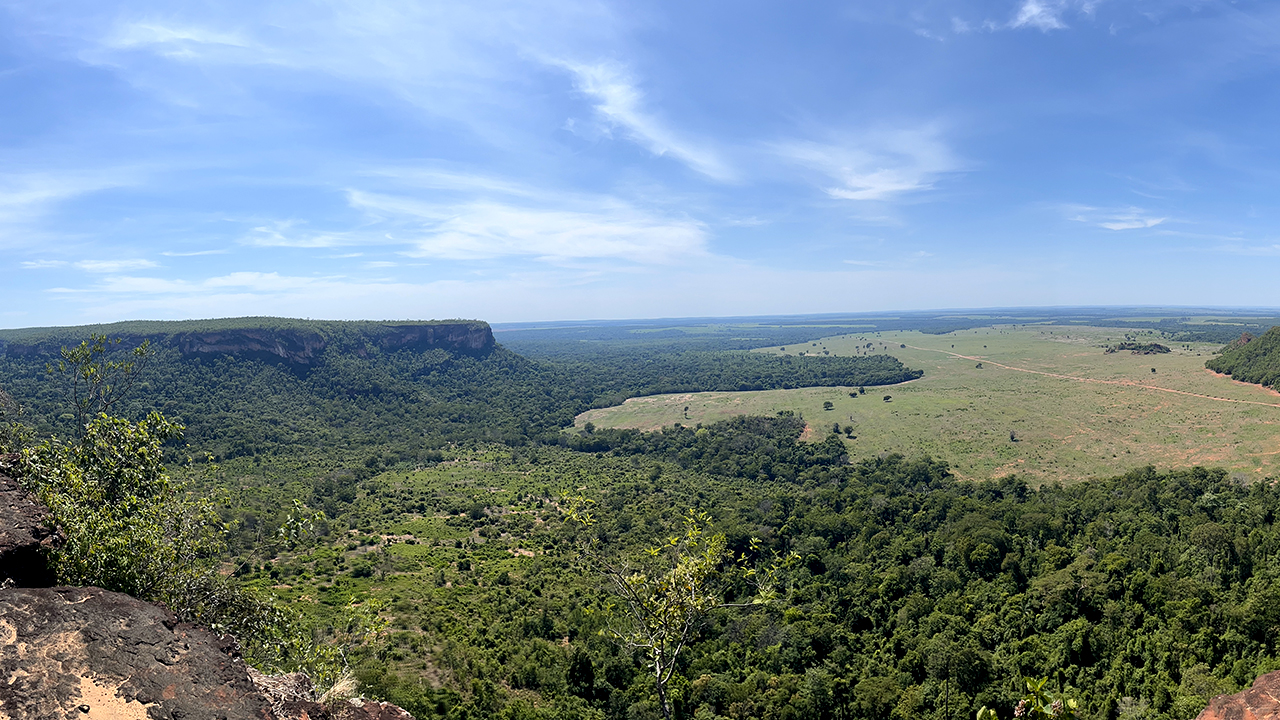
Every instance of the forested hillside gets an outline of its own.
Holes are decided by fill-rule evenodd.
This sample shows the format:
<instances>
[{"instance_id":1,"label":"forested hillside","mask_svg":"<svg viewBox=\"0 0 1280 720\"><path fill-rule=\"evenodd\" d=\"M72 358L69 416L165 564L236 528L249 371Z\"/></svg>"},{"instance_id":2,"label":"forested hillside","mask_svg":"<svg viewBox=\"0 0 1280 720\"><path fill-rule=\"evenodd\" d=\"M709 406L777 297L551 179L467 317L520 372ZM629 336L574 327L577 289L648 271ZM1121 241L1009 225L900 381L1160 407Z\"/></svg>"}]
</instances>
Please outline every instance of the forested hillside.
<instances>
[{"instance_id":1,"label":"forested hillside","mask_svg":"<svg viewBox=\"0 0 1280 720\"><path fill-rule=\"evenodd\" d=\"M137 344L148 340L155 355L139 365L136 388L114 412L135 419L156 408L187 427L187 440L221 458L268 453L318 453L337 457L364 447L393 448L402 458L425 457L446 442L477 440L516 444L560 441L560 430L572 424L574 415L592 407L619 403L630 397L663 392L892 384L921 376L890 356L792 358L740 352L663 352L622 354L600 362L529 360L493 342L486 323L465 320L428 323L345 323L245 317L237 320L131 323L97 327L6 331L0 361L0 383L26 411L24 420L41 434L69 434L74 418L66 406L65 382L46 368L57 361L59 348L76 345L91 333L111 332L128 340L114 347L111 357L125 357Z\"/></svg>"},{"instance_id":2,"label":"forested hillside","mask_svg":"<svg viewBox=\"0 0 1280 720\"><path fill-rule=\"evenodd\" d=\"M1269 329L1259 337L1254 338L1247 335L1225 348L1221 355L1206 362L1206 367L1216 372L1229 374L1236 380L1263 385L1269 387L1276 387L1280 382L1280 325Z\"/></svg>"}]
</instances>

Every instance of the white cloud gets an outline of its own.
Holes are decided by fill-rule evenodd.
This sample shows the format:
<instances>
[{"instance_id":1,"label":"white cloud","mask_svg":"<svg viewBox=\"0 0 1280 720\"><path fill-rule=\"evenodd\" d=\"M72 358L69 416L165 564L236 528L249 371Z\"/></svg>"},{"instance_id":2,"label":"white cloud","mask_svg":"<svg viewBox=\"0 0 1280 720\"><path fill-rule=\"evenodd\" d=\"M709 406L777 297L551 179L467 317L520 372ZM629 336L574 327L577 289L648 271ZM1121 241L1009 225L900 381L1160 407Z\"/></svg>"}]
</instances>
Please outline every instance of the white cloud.
<instances>
[{"instance_id":1,"label":"white cloud","mask_svg":"<svg viewBox=\"0 0 1280 720\"><path fill-rule=\"evenodd\" d=\"M1096 9L1102 0L1023 0L1014 16L1007 25L1012 29L1032 28L1047 32L1051 30L1067 29L1068 27L1063 17L1068 11L1073 10L1084 16L1093 17Z\"/></svg>"},{"instance_id":2,"label":"white cloud","mask_svg":"<svg viewBox=\"0 0 1280 720\"><path fill-rule=\"evenodd\" d=\"M257 75L279 71L294 90L315 82L331 90L338 84L395 97L430 115L456 120L476 135L504 147L529 139L513 130L508 120L519 100L512 95L514 85L533 80L543 63L532 59L570 54L579 57L597 57L616 48L618 21L607 4L572 0L478 0L462 3L422 2L415 0L305 0L297 3L251 3L229 11L225 4L168 6L153 12L131 8L108 16L112 19L86 32L88 44L76 57L111 68L135 85L179 105L216 107L219 113L259 113L257 96L246 92L245 68Z\"/></svg>"},{"instance_id":3,"label":"white cloud","mask_svg":"<svg viewBox=\"0 0 1280 720\"><path fill-rule=\"evenodd\" d=\"M562 62L558 64L574 74L576 88L593 99L595 112L609 127L618 129L629 139L659 156L668 155L679 160L698 172L718 180L731 180L734 174L722 159L703 142L686 138L644 109L642 93L618 66L608 63L589 65Z\"/></svg>"},{"instance_id":4,"label":"white cloud","mask_svg":"<svg viewBox=\"0 0 1280 720\"><path fill-rule=\"evenodd\" d=\"M1066 206L1070 219L1110 230L1121 230L1142 229L1154 227L1167 221L1168 217L1156 216L1141 208L1136 207L1116 208L1109 209L1078 205Z\"/></svg>"},{"instance_id":5,"label":"white cloud","mask_svg":"<svg viewBox=\"0 0 1280 720\"><path fill-rule=\"evenodd\" d=\"M352 232L312 232L305 229L305 223L295 220L284 220L253 228L250 233L240 239L242 244L258 247L327 248L339 247L370 243L388 242L376 234Z\"/></svg>"},{"instance_id":6,"label":"white cloud","mask_svg":"<svg viewBox=\"0 0 1280 720\"><path fill-rule=\"evenodd\" d=\"M1066 3L1049 0L1025 0L1011 21L1010 26L1014 28L1032 27L1044 31L1068 28L1061 18Z\"/></svg>"},{"instance_id":7,"label":"white cloud","mask_svg":"<svg viewBox=\"0 0 1280 720\"><path fill-rule=\"evenodd\" d=\"M60 260L36 260L34 261L24 261L19 264L23 269L46 269L66 266L68 262Z\"/></svg>"},{"instance_id":8,"label":"white cloud","mask_svg":"<svg viewBox=\"0 0 1280 720\"><path fill-rule=\"evenodd\" d=\"M1114 230L1137 229L1153 227L1164 222L1168 218L1154 218L1133 217L1129 218L1120 218L1110 221L1099 223L1100 226L1104 228Z\"/></svg>"},{"instance_id":9,"label":"white cloud","mask_svg":"<svg viewBox=\"0 0 1280 720\"><path fill-rule=\"evenodd\" d=\"M107 278L92 290L115 294L141 294L146 295L169 294L184 294L201 295L206 293L232 290L257 293L275 294L324 286L341 280L341 278L310 278L282 275L276 272L240 271L196 281L130 276L115 276Z\"/></svg>"},{"instance_id":10,"label":"white cloud","mask_svg":"<svg viewBox=\"0 0 1280 720\"><path fill-rule=\"evenodd\" d=\"M230 251L226 249L211 249L209 250L180 252L174 251L167 251L161 252L161 255L169 257L191 257L224 254Z\"/></svg>"},{"instance_id":11,"label":"white cloud","mask_svg":"<svg viewBox=\"0 0 1280 720\"><path fill-rule=\"evenodd\" d=\"M927 126L919 129L874 131L845 136L833 142L793 141L775 144L773 149L777 154L794 163L819 172L837 183L823 188L833 198L861 201L885 201L906 194L931 189L941 175L960 170L960 164L941 137L937 127Z\"/></svg>"},{"instance_id":12,"label":"white cloud","mask_svg":"<svg viewBox=\"0 0 1280 720\"><path fill-rule=\"evenodd\" d=\"M110 274L133 270L145 269L157 267L155 262L144 259L116 259L114 260L85 260L74 263L75 267L88 272Z\"/></svg>"},{"instance_id":13,"label":"white cloud","mask_svg":"<svg viewBox=\"0 0 1280 720\"><path fill-rule=\"evenodd\" d=\"M213 48L257 49L249 40L237 34L222 32L198 26L170 26L152 22L137 22L119 25L103 40L106 46L119 49L130 49L155 46L157 53L170 58L193 59Z\"/></svg>"},{"instance_id":14,"label":"white cloud","mask_svg":"<svg viewBox=\"0 0 1280 720\"><path fill-rule=\"evenodd\" d=\"M311 230L304 221L284 220L258 226L240 240L245 244L264 247L329 248L360 246L383 246L410 257L452 260L492 260L504 258L530 258L553 262L608 260L645 264L667 264L706 254L707 228L701 221L642 207L611 196L555 192L483 175L437 171L429 168L376 171L366 175L396 181L391 190L379 192L355 188L347 189L348 204L364 216L357 229ZM360 253L344 253L328 257L356 257Z\"/></svg>"},{"instance_id":15,"label":"white cloud","mask_svg":"<svg viewBox=\"0 0 1280 720\"><path fill-rule=\"evenodd\" d=\"M0 247L31 244L36 238L30 231L31 227L54 211L59 205L84 195L106 189L128 185L134 183L133 172L127 169L105 169L100 171L53 171L20 173L0 175Z\"/></svg>"},{"instance_id":16,"label":"white cloud","mask_svg":"<svg viewBox=\"0 0 1280 720\"><path fill-rule=\"evenodd\" d=\"M542 204L533 206L493 200L474 200L453 204L439 204L402 196L350 191L350 204L371 214L395 219L402 228L394 237L410 246L403 254L413 257L458 260L477 260L522 256L554 261L593 259L611 259L652 264L671 263L683 258L705 254L706 231L700 222L657 215L609 198L595 198L585 202L558 203L559 207Z\"/></svg>"}]
</instances>

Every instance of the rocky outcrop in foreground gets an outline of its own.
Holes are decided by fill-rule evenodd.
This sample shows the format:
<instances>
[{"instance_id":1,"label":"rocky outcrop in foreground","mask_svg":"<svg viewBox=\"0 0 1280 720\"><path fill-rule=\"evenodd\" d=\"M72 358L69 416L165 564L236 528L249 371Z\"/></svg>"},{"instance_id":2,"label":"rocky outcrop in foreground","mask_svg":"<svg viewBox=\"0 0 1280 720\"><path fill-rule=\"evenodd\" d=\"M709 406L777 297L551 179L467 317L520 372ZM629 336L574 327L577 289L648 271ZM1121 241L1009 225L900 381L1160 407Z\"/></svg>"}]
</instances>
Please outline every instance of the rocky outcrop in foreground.
<instances>
[{"instance_id":1,"label":"rocky outcrop in foreground","mask_svg":"<svg viewBox=\"0 0 1280 720\"><path fill-rule=\"evenodd\" d=\"M155 605L100 588L0 588L0 679L0 720L414 720L410 714L395 705L362 699L317 703L311 683L305 675L265 676L252 670L239 658L233 641L192 625L177 622L173 615Z\"/></svg>"},{"instance_id":2,"label":"rocky outcrop in foreground","mask_svg":"<svg viewBox=\"0 0 1280 720\"><path fill-rule=\"evenodd\" d=\"M45 552L61 543L61 535L49 527L47 509L9 477L0 474L0 584L9 584L21 587L48 587L54 583L54 576L47 562Z\"/></svg>"},{"instance_id":3,"label":"rocky outcrop in foreground","mask_svg":"<svg viewBox=\"0 0 1280 720\"><path fill-rule=\"evenodd\" d=\"M52 578L45 551L62 540L49 526L47 510L10 478L0 475L0 720L413 720L412 716L395 705L360 699L318 704L310 680L302 674L273 677L256 673L242 661L233 640L181 622L162 607L99 588L47 587Z\"/></svg>"},{"instance_id":4,"label":"rocky outcrop in foreground","mask_svg":"<svg viewBox=\"0 0 1280 720\"><path fill-rule=\"evenodd\" d=\"M229 643L198 627L177 623L172 615L160 608L125 595L94 588L12 588L0 590L0 676L8 680L0 685L0 717L18 719L90 718L97 720L143 720L215 718L223 720L273 720L272 707L250 679L243 661L235 656Z\"/></svg>"},{"instance_id":5,"label":"rocky outcrop in foreground","mask_svg":"<svg viewBox=\"0 0 1280 720\"><path fill-rule=\"evenodd\" d=\"M1207 708L1199 714L1196 720L1275 720L1280 717L1280 670L1258 677L1250 689L1231 695L1224 695L1213 698Z\"/></svg>"}]
</instances>

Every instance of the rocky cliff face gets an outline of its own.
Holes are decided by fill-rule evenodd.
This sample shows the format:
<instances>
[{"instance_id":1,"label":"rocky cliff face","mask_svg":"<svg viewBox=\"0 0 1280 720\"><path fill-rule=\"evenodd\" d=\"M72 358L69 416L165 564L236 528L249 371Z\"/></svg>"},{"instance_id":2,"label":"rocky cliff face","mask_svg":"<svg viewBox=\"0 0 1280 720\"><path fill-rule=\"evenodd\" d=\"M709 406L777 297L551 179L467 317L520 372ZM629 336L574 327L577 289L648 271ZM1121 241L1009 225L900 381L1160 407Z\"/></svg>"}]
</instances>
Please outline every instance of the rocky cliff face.
<instances>
[{"instance_id":1,"label":"rocky cliff face","mask_svg":"<svg viewBox=\"0 0 1280 720\"><path fill-rule=\"evenodd\" d=\"M233 330L183 333L173 336L172 340L183 356L202 355L233 355L237 357L285 361L295 365L312 365L333 342L318 332L289 329L261 329L245 328ZM473 353L487 351L495 344L488 324L476 323L459 324L401 325L382 326L383 331L368 337L368 343L385 351L442 349L456 352ZM366 346L351 347L353 353L363 357L369 354Z\"/></svg>"},{"instance_id":2,"label":"rocky cliff face","mask_svg":"<svg viewBox=\"0 0 1280 720\"><path fill-rule=\"evenodd\" d=\"M1251 688L1233 695L1224 695L1213 698L1207 708L1198 716L1196 720L1275 720L1280 718L1280 670L1257 678Z\"/></svg>"}]
</instances>

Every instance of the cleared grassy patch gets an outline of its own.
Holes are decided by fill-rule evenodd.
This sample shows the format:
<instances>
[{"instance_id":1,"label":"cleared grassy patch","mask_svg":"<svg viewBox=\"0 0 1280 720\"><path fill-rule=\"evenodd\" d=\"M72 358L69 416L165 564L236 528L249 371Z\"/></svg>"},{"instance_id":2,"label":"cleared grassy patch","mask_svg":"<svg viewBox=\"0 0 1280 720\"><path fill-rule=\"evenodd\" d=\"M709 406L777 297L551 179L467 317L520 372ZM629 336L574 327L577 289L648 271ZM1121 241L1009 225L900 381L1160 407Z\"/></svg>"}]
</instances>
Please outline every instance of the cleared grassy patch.
<instances>
[{"instance_id":1,"label":"cleared grassy patch","mask_svg":"<svg viewBox=\"0 0 1280 720\"><path fill-rule=\"evenodd\" d=\"M818 438L826 435L834 424L851 428L856 439L846 439L854 458L890 452L945 458L962 477L980 479L1017 472L1032 482L1069 481L1116 474L1146 463L1169 469L1199 465L1224 467L1246 479L1280 475L1280 394L1210 373L1203 367L1218 345L1173 343L1131 328L1000 326L933 336L914 332L842 335L794 347L765 349L761 352L845 355L888 353L925 372L924 378L896 386L866 388L866 395L849 397L856 388L820 388L750 392L679 394L630 399L621 406L589 411L576 419L579 428L589 421L597 426L655 429L678 422L688 424L711 422L740 414L772 414L784 409L801 412ZM1172 348L1168 354L1105 353L1103 345L1124 342L1127 336L1141 342L1160 342Z\"/></svg>"}]
</instances>

